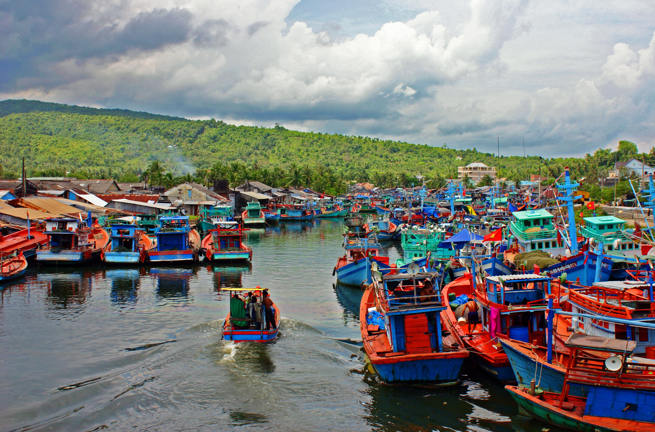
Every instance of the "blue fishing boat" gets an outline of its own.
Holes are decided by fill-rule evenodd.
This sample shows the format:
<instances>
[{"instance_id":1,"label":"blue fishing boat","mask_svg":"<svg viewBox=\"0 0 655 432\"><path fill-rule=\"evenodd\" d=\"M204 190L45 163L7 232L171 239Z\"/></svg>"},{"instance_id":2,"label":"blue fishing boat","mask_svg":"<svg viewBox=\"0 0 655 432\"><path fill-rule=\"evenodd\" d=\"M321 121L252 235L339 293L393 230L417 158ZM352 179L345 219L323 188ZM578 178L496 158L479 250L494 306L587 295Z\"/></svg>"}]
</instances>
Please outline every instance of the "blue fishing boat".
<instances>
[{"instance_id":1,"label":"blue fishing boat","mask_svg":"<svg viewBox=\"0 0 655 432\"><path fill-rule=\"evenodd\" d=\"M444 385L457 384L463 363L469 354L455 334L445 332L441 322L440 312L445 308L441 303L440 294L431 288L439 279L439 274L430 272L417 274L377 275L374 281L366 290L362 298L360 309L360 328L369 366L387 383L409 382L426 382Z\"/></svg>"},{"instance_id":2,"label":"blue fishing boat","mask_svg":"<svg viewBox=\"0 0 655 432\"><path fill-rule=\"evenodd\" d=\"M96 223L92 223L90 216L87 221L73 218L55 218L47 219L44 233L49 236L49 242L47 248L37 251L36 260L41 263L56 264L78 264L96 261L100 261L102 253L108 249L110 237L108 233Z\"/></svg>"},{"instance_id":3,"label":"blue fishing boat","mask_svg":"<svg viewBox=\"0 0 655 432\"><path fill-rule=\"evenodd\" d=\"M561 390L557 392L545 391L535 386L505 386L523 411L536 419L564 428L582 431L651 431L655 429L655 362L635 362L626 356L630 354L635 345L633 341L621 341L586 335L574 334L569 339L566 344L572 351ZM582 386L586 388L586 396L582 397L571 394L572 386Z\"/></svg>"},{"instance_id":4,"label":"blue fishing boat","mask_svg":"<svg viewBox=\"0 0 655 432\"><path fill-rule=\"evenodd\" d=\"M376 237L380 241L388 241L392 240L396 237L397 233L397 226L386 217L380 217L369 220L366 223L363 227L364 227L367 237L371 238Z\"/></svg>"},{"instance_id":5,"label":"blue fishing boat","mask_svg":"<svg viewBox=\"0 0 655 432\"><path fill-rule=\"evenodd\" d=\"M308 221L314 219L314 212L303 204L288 204L278 209L278 213L280 217L280 221L288 222L301 221Z\"/></svg>"},{"instance_id":6,"label":"blue fishing boat","mask_svg":"<svg viewBox=\"0 0 655 432\"><path fill-rule=\"evenodd\" d=\"M196 230L190 228L189 219L187 216L171 216L160 218L155 234L157 238L157 247L147 252L150 263L154 264L176 262L191 262L198 261L199 257L200 239L199 235Z\"/></svg>"},{"instance_id":7,"label":"blue fishing boat","mask_svg":"<svg viewBox=\"0 0 655 432\"><path fill-rule=\"evenodd\" d=\"M224 288L220 291L226 291L230 293L230 310L223 325L223 339L236 342L247 342L270 343L277 339L280 326L280 312L277 305L268 296L268 289L263 289L259 287L253 288ZM267 297L271 307L265 307ZM246 293L252 293L252 298L245 295ZM237 294L244 294L243 298ZM270 320L270 326L266 325ZM273 313L270 308L274 309Z\"/></svg>"},{"instance_id":8,"label":"blue fishing boat","mask_svg":"<svg viewBox=\"0 0 655 432\"><path fill-rule=\"evenodd\" d=\"M371 272L373 261L381 268L389 269L389 258L380 255L381 248L380 244L367 238L363 239L350 237L346 237L344 242L345 254L339 258L332 274L336 274L338 282L345 285L356 286L369 285L372 281Z\"/></svg>"},{"instance_id":9,"label":"blue fishing boat","mask_svg":"<svg viewBox=\"0 0 655 432\"><path fill-rule=\"evenodd\" d=\"M134 225L112 225L110 228L110 235L111 241L109 249L103 255L103 262L110 264L141 264L146 262L148 256L147 252L153 248L153 242L143 229Z\"/></svg>"}]
</instances>

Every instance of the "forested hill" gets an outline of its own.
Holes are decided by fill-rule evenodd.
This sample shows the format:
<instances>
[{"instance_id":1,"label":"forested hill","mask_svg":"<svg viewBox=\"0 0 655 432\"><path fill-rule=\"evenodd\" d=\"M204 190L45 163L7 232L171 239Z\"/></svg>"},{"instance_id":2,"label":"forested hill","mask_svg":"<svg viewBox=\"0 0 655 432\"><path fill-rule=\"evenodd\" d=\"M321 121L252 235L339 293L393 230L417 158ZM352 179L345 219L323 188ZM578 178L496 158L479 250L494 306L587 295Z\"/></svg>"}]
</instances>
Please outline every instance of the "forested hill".
<instances>
[{"instance_id":1,"label":"forested hill","mask_svg":"<svg viewBox=\"0 0 655 432\"><path fill-rule=\"evenodd\" d=\"M12 114L38 112L52 112L101 116L113 116L160 120L185 120L182 118L120 109L100 109L71 105L29 100L5 100L0 102L0 118Z\"/></svg>"},{"instance_id":2,"label":"forested hill","mask_svg":"<svg viewBox=\"0 0 655 432\"><path fill-rule=\"evenodd\" d=\"M592 164L583 159L553 159L545 161L538 157L504 157L499 160L491 154L477 152L473 149L459 151L447 148L380 140L376 138L296 132L277 126L271 128L236 126L213 120L195 121L123 110L97 109L31 101L0 101L0 161L5 177L16 176L20 171L21 158L25 157L29 176L58 176L70 173L89 178L115 178L141 176L153 162L172 179L191 173L206 184L215 178L229 178L232 184L247 179L264 181L275 186L290 183L327 187L352 180L370 181L378 185L407 185L419 181L413 176L420 175L439 183L444 178L457 177L457 166L477 161L500 167L500 175L512 179L527 179L530 173L558 174L566 163L583 175L587 170L610 165L615 157L608 154Z\"/></svg>"}]
</instances>

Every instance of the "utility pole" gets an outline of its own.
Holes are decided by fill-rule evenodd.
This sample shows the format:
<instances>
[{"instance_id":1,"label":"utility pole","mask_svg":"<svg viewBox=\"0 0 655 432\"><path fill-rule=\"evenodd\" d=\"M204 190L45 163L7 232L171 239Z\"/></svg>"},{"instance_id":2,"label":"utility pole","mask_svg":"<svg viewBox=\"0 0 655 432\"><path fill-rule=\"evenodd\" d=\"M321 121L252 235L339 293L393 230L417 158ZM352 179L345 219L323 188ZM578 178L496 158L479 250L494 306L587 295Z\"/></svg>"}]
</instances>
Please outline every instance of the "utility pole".
<instances>
[{"instance_id":1,"label":"utility pole","mask_svg":"<svg viewBox=\"0 0 655 432\"><path fill-rule=\"evenodd\" d=\"M499 137L497 138L498 146L498 150L497 157L500 158L499 143Z\"/></svg>"},{"instance_id":2,"label":"utility pole","mask_svg":"<svg viewBox=\"0 0 655 432\"><path fill-rule=\"evenodd\" d=\"M525 144L524 139L523 137L523 144L524 158L526 158L525 148Z\"/></svg>"}]
</instances>

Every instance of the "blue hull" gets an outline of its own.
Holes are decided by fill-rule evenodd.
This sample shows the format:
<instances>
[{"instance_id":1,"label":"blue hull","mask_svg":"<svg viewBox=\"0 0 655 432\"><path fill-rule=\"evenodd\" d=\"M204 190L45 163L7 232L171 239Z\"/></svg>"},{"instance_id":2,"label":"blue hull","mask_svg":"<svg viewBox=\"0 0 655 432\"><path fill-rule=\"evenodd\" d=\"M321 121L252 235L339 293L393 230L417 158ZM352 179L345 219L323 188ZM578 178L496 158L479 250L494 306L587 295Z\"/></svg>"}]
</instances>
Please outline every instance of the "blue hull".
<instances>
[{"instance_id":1,"label":"blue hull","mask_svg":"<svg viewBox=\"0 0 655 432\"><path fill-rule=\"evenodd\" d=\"M595 278L597 256L594 254L589 254L586 265L584 255L570 259L544 269L550 277L558 277L566 272L568 281L575 281L579 278L581 284L586 285L590 285L594 282ZM610 277L613 261L604 257L601 269L601 281L608 281Z\"/></svg>"},{"instance_id":2,"label":"blue hull","mask_svg":"<svg viewBox=\"0 0 655 432\"><path fill-rule=\"evenodd\" d=\"M433 359L405 361L399 361L395 363L379 364L372 364L376 371L385 382L404 382L427 381L438 383L455 383L458 381L464 358L461 358L455 358Z\"/></svg>"},{"instance_id":3,"label":"blue hull","mask_svg":"<svg viewBox=\"0 0 655 432\"><path fill-rule=\"evenodd\" d=\"M337 280L341 284L353 286L361 286L362 283L369 284L372 282L371 267L371 263L365 259L361 259L357 261L346 265L336 270ZM383 270L389 267L385 264L377 262L379 268Z\"/></svg>"},{"instance_id":4,"label":"blue hull","mask_svg":"<svg viewBox=\"0 0 655 432\"><path fill-rule=\"evenodd\" d=\"M503 348L512 366L517 383L530 387L530 381L534 378L539 387L546 391L561 393L564 379L564 372L558 370L547 364L541 365L536 369L535 361L518 351L508 345L501 340ZM587 396L588 391L582 385L571 384L569 393L574 396Z\"/></svg>"},{"instance_id":5,"label":"blue hull","mask_svg":"<svg viewBox=\"0 0 655 432\"><path fill-rule=\"evenodd\" d=\"M23 276L26 273L27 269L26 267L25 269L16 274L9 276L0 276L0 285L19 278Z\"/></svg>"},{"instance_id":6,"label":"blue hull","mask_svg":"<svg viewBox=\"0 0 655 432\"><path fill-rule=\"evenodd\" d=\"M272 331L246 330L236 330L229 332L224 332L223 336L224 340L232 341L237 342L258 342L263 343L268 342L272 342L276 339L278 335L279 329Z\"/></svg>"},{"instance_id":7,"label":"blue hull","mask_svg":"<svg viewBox=\"0 0 655 432\"><path fill-rule=\"evenodd\" d=\"M153 263L183 262L193 262L197 261L197 255L192 251L180 251L176 253L166 252L165 254L149 253L148 256L150 262Z\"/></svg>"},{"instance_id":8,"label":"blue hull","mask_svg":"<svg viewBox=\"0 0 655 432\"><path fill-rule=\"evenodd\" d=\"M140 252L105 252L104 262L110 264L140 264Z\"/></svg>"},{"instance_id":9,"label":"blue hull","mask_svg":"<svg viewBox=\"0 0 655 432\"><path fill-rule=\"evenodd\" d=\"M44 251L37 251L36 258L38 262L50 264L76 264L90 262L99 260L100 256L100 251L88 254L80 251L67 251L63 250L59 252L53 252L49 250Z\"/></svg>"}]
</instances>

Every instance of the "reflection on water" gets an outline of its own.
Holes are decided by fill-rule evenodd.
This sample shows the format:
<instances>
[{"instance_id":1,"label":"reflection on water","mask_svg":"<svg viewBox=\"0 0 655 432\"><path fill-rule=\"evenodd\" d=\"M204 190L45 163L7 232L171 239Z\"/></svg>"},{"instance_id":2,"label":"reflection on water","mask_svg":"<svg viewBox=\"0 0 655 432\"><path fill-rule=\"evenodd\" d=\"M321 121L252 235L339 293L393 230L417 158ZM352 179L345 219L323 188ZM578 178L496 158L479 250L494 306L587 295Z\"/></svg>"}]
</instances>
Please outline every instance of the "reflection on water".
<instances>
[{"instance_id":1,"label":"reflection on water","mask_svg":"<svg viewBox=\"0 0 655 432\"><path fill-rule=\"evenodd\" d=\"M344 308L343 314L344 324L353 323L359 324L359 309L363 292L360 288L343 285L337 282L333 285L336 295L338 303Z\"/></svg>"},{"instance_id":2,"label":"reflection on water","mask_svg":"<svg viewBox=\"0 0 655 432\"><path fill-rule=\"evenodd\" d=\"M214 284L214 290L219 293L222 288L239 288L243 287L243 275L250 275L252 267L250 263L239 266L235 265L228 266L208 265L206 267L207 271L211 273Z\"/></svg>"},{"instance_id":3,"label":"reflection on water","mask_svg":"<svg viewBox=\"0 0 655 432\"><path fill-rule=\"evenodd\" d=\"M83 271L75 271L65 272L65 270L58 270L51 273L41 273L37 275L37 283L42 284L46 289L48 304L47 310L58 318L62 318L71 319L85 311L87 300L91 297L93 274L93 270Z\"/></svg>"},{"instance_id":4,"label":"reflection on water","mask_svg":"<svg viewBox=\"0 0 655 432\"><path fill-rule=\"evenodd\" d=\"M189 281L197 271L197 267L191 268L151 268L148 273L156 279L157 296L161 299L187 298L189 291Z\"/></svg>"},{"instance_id":5,"label":"reflection on water","mask_svg":"<svg viewBox=\"0 0 655 432\"><path fill-rule=\"evenodd\" d=\"M141 276L145 274L145 270L135 269L111 269L105 271L105 278L111 281L111 290L110 297L113 305L121 307L124 306L132 306L136 305L138 298L138 291L140 284Z\"/></svg>"}]
</instances>

